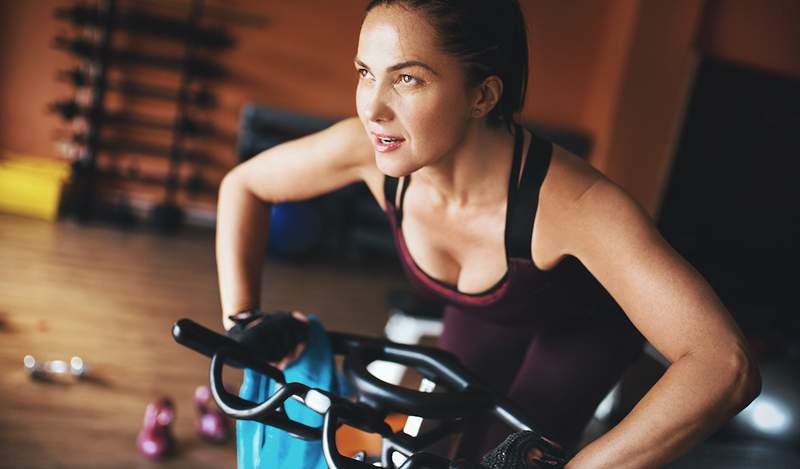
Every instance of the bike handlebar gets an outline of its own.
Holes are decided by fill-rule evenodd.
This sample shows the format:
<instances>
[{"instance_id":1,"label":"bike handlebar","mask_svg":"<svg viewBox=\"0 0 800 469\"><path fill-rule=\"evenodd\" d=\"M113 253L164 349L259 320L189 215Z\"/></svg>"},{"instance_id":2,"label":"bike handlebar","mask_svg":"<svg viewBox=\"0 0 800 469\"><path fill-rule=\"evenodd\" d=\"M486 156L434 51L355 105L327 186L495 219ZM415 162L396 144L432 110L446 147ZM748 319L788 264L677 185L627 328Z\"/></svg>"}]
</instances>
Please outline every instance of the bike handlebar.
<instances>
[{"instance_id":1,"label":"bike handlebar","mask_svg":"<svg viewBox=\"0 0 800 469\"><path fill-rule=\"evenodd\" d=\"M498 395L462 366L452 354L436 348L399 344L384 340L344 333L328 332L334 354L345 354L344 371L358 393L356 402L298 383L287 383L281 371L251 356L240 343L187 319L181 319L173 325L172 334L176 342L211 358L210 383L213 398L223 412L235 419L253 420L283 429L296 437L307 439L321 439L326 460L330 467L342 469L365 469L373 466L339 454L335 441L335 431L343 424L381 435L384 442L382 461L385 467L395 467L391 457L393 452L400 452L408 458L400 469L426 468L435 469L452 467L449 460L420 450L459 429L462 419L483 409L490 410L513 429L533 431L538 437L543 438L529 419L508 400ZM249 368L270 377L282 385L263 402L258 403L243 399L226 391L222 383L222 372L225 364L239 368ZM416 368L423 376L448 388L447 392L428 393L412 390L384 382L369 373L366 366L375 360L390 361ZM414 437L401 432L394 433L384 420L390 411L443 421L434 429ZM281 410L283 403L290 398L298 400L325 418L322 427L313 427L290 420Z\"/></svg>"}]
</instances>

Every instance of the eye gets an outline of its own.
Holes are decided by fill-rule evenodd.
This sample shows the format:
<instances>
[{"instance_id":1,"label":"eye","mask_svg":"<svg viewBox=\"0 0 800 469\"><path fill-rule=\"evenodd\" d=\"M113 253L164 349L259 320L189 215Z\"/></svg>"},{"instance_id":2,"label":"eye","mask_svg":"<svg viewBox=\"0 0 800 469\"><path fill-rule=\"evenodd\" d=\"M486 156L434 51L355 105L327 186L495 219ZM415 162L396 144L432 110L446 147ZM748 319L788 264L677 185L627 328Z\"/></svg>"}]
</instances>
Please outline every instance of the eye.
<instances>
[{"instance_id":1,"label":"eye","mask_svg":"<svg viewBox=\"0 0 800 469\"><path fill-rule=\"evenodd\" d=\"M369 75L369 71L364 68L358 68L357 71L359 77L363 78L367 78Z\"/></svg>"},{"instance_id":2,"label":"eye","mask_svg":"<svg viewBox=\"0 0 800 469\"><path fill-rule=\"evenodd\" d=\"M411 75L405 74L401 74L399 78L400 78L400 82L404 84L415 84L420 83L418 79Z\"/></svg>"}]
</instances>

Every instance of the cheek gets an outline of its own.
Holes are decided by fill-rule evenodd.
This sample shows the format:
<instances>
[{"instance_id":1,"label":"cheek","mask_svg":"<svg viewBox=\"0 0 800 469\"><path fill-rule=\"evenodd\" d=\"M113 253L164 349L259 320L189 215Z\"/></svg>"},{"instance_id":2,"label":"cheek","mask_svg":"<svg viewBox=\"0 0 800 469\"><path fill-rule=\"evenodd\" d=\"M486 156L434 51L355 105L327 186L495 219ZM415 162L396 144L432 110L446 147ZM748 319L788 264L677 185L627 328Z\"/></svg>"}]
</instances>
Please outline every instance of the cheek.
<instances>
[{"instance_id":1,"label":"cheek","mask_svg":"<svg viewBox=\"0 0 800 469\"><path fill-rule=\"evenodd\" d=\"M467 120L464 116L465 101L463 97L448 95L441 95L419 100L404 116L406 120L405 125L411 132L413 139L412 141L415 153L432 157L440 156L451 148L462 138Z\"/></svg>"},{"instance_id":2,"label":"cheek","mask_svg":"<svg viewBox=\"0 0 800 469\"><path fill-rule=\"evenodd\" d=\"M362 111L364 105L363 102L364 98L364 94L359 84L356 89L356 93L355 100L357 114L360 120L364 123L365 121L364 114Z\"/></svg>"}]
</instances>

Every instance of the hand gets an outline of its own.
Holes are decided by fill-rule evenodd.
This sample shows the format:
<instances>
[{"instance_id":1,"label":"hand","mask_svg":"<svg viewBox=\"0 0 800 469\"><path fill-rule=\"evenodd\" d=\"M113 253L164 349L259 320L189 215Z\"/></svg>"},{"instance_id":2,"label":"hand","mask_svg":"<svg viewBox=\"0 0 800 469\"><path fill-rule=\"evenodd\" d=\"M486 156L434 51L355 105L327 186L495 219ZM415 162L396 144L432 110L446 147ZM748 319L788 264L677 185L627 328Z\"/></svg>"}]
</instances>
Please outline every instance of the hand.
<instances>
[{"instance_id":1,"label":"hand","mask_svg":"<svg viewBox=\"0 0 800 469\"><path fill-rule=\"evenodd\" d=\"M254 357L263 358L269 364L282 370L299 357L305 349L305 345L308 338L308 319L300 310L289 313L281 311L267 314L257 310L248 310L229 317L235 324L226 334L243 345Z\"/></svg>"},{"instance_id":2,"label":"hand","mask_svg":"<svg viewBox=\"0 0 800 469\"><path fill-rule=\"evenodd\" d=\"M485 455L481 460L481 465L488 469L517 469L562 468L566 463L566 458L561 447L553 441L529 431L520 431L510 435L494 449Z\"/></svg>"},{"instance_id":3,"label":"hand","mask_svg":"<svg viewBox=\"0 0 800 469\"><path fill-rule=\"evenodd\" d=\"M293 351L277 363L270 363L271 365L276 367L281 370L283 370L301 356L306 347L307 342L307 334L306 339L297 343ZM293 310L291 313L293 318L307 325L309 324L309 320L305 314L298 310Z\"/></svg>"}]
</instances>

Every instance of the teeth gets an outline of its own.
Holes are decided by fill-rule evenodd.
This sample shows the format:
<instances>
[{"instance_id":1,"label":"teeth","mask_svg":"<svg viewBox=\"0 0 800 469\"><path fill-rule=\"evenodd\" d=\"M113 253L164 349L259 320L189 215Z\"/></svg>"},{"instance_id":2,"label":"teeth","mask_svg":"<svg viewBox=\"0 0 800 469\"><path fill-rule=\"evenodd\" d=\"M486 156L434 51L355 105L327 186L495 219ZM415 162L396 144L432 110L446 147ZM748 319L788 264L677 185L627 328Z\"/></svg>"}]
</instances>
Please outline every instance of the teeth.
<instances>
[{"instance_id":1,"label":"teeth","mask_svg":"<svg viewBox=\"0 0 800 469\"><path fill-rule=\"evenodd\" d=\"M380 141L385 144L391 143L397 141L397 139L389 138L385 138L379 137Z\"/></svg>"}]
</instances>

